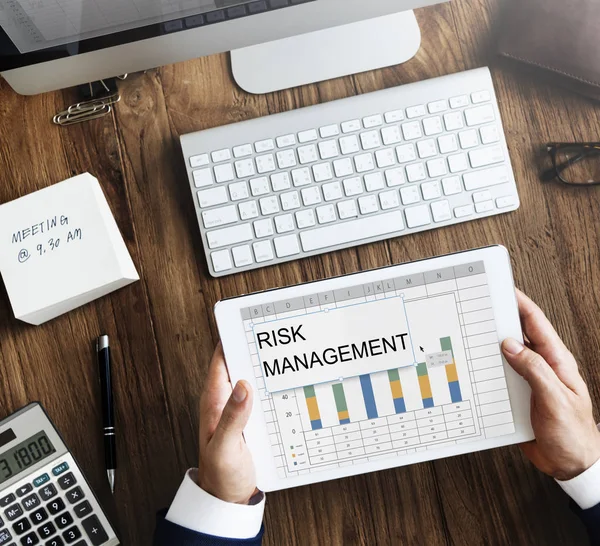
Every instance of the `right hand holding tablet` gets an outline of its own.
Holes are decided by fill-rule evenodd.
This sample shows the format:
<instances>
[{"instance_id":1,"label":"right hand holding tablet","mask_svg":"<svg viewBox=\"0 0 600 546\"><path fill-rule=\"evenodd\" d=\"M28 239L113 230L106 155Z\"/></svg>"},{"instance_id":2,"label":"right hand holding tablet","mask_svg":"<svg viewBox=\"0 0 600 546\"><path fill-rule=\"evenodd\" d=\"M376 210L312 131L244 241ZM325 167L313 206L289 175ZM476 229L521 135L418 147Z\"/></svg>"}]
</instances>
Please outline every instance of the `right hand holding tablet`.
<instances>
[{"instance_id":1,"label":"right hand holding tablet","mask_svg":"<svg viewBox=\"0 0 600 546\"><path fill-rule=\"evenodd\" d=\"M521 292L517 291L520 315L525 335L528 340L527 347L513 339L506 339L502 345L503 354L511 366L528 382L532 389L531 408L531 419L536 439L521 446L524 453L539 470L559 480L569 480L581 474L600 459L600 433L595 424L589 391L579 372L577 363L539 307Z\"/></svg>"}]
</instances>

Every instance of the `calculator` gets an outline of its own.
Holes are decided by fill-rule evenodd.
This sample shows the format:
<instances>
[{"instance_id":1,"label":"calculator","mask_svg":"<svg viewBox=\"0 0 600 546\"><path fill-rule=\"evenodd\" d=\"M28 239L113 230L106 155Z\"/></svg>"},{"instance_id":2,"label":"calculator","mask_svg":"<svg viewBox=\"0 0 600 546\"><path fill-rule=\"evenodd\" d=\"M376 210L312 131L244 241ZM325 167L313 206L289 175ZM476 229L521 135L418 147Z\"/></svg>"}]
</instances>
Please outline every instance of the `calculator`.
<instances>
[{"instance_id":1,"label":"calculator","mask_svg":"<svg viewBox=\"0 0 600 546\"><path fill-rule=\"evenodd\" d=\"M0 546L113 546L121 544L78 465L42 407L39 403L31 403L0 422Z\"/></svg>"}]
</instances>

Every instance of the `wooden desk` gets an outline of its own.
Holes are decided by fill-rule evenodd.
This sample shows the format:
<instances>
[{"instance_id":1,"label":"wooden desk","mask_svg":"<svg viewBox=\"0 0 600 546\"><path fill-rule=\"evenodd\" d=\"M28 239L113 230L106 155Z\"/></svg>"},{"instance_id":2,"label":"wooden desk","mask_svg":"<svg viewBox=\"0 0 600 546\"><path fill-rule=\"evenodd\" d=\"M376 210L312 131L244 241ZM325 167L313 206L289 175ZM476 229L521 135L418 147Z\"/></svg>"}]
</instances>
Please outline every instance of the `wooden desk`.
<instances>
[{"instance_id":1,"label":"wooden desk","mask_svg":"<svg viewBox=\"0 0 600 546\"><path fill-rule=\"evenodd\" d=\"M257 98L241 92L232 82L227 55L191 61L133 77L122 86L123 100L111 117L66 129L54 127L49 119L74 99L69 91L30 98L18 97L0 80L0 202L5 202L87 170L99 177L143 281L38 328L14 321L5 291L0 297L0 401L3 415L33 400L41 400L66 438L117 525L125 546L149 546L156 510L169 505L186 468L197 465L198 398L217 336L212 311L213 304L222 297L347 273L495 243L503 243L512 253L517 284L542 305L578 358L596 404L600 401L600 373L596 356L600 350L600 189L576 190L538 182L541 145L552 140L598 140L599 107L572 94L540 84L508 67L494 66L494 76L523 205L516 213L371 245L218 280L208 276L179 146L180 134L498 62L493 55L494 21L498 20L501 0L459 0L417 12L425 38L417 58L403 66ZM555 484L525 461L517 448L507 448L332 482L269 495L265 545L518 544L575 544L584 542L582 527L568 509L568 500ZM110 495L104 470L96 365L91 340L102 331L110 335L114 346L120 463L115 498Z\"/></svg>"}]
</instances>

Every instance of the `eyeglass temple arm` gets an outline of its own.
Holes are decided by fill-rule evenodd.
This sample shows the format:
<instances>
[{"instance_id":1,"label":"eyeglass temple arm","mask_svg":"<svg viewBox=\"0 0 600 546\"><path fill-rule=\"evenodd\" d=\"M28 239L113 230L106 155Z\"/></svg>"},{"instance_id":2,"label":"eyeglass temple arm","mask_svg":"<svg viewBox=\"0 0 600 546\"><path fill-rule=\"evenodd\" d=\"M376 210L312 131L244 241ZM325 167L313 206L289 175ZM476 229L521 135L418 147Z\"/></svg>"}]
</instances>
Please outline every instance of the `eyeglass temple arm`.
<instances>
[{"instance_id":1,"label":"eyeglass temple arm","mask_svg":"<svg viewBox=\"0 0 600 546\"><path fill-rule=\"evenodd\" d=\"M575 164L584 159L590 155L596 154L600 155L600 150L596 149L590 149L569 160L562 163L544 172L541 176L541 180L545 182L549 182L553 180L564 171L571 166Z\"/></svg>"}]
</instances>

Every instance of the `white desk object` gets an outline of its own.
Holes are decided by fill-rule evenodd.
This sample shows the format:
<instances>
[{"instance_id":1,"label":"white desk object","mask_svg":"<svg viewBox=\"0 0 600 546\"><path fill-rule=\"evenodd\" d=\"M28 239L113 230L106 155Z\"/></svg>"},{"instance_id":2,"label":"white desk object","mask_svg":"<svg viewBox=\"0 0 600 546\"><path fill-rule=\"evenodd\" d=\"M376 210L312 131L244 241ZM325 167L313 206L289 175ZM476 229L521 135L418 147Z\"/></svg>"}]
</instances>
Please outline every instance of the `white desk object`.
<instances>
[{"instance_id":1,"label":"white desk object","mask_svg":"<svg viewBox=\"0 0 600 546\"><path fill-rule=\"evenodd\" d=\"M96 178L86 173L56 184L0 206L0 269L15 316L22 321L38 325L136 281L139 277L101 188Z\"/></svg>"}]
</instances>

